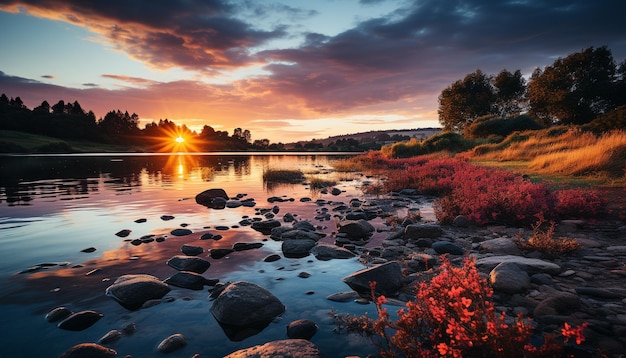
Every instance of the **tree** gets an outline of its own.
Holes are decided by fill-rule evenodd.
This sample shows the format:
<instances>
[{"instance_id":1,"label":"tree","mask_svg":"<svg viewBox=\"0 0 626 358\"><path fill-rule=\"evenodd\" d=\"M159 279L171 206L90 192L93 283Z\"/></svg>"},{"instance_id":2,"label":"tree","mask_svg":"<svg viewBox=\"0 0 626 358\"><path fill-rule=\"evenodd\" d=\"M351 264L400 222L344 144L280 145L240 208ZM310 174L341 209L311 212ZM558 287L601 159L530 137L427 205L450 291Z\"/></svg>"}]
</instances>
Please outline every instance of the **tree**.
<instances>
[{"instance_id":1,"label":"tree","mask_svg":"<svg viewBox=\"0 0 626 358\"><path fill-rule=\"evenodd\" d=\"M600 114L615 107L616 66L610 50L605 46L596 49L590 47L580 52L572 54L563 59L559 58L551 66L547 66L543 71L539 69L535 70L528 86L528 95L530 107L530 114L546 124L558 123L567 124L583 124L587 123Z\"/></svg>"},{"instance_id":2,"label":"tree","mask_svg":"<svg viewBox=\"0 0 626 358\"><path fill-rule=\"evenodd\" d=\"M55 114L63 114L65 111L65 103L63 100L59 100L56 104L51 107L52 109L52 113Z\"/></svg>"},{"instance_id":3,"label":"tree","mask_svg":"<svg viewBox=\"0 0 626 358\"><path fill-rule=\"evenodd\" d=\"M444 130L451 131L462 131L465 126L469 124L476 118L491 113L495 98L494 90L491 83L492 79L479 69L472 73L467 75L463 80L459 80L455 82L450 86L443 90L439 97L439 122L444 125Z\"/></svg>"},{"instance_id":4,"label":"tree","mask_svg":"<svg viewBox=\"0 0 626 358\"><path fill-rule=\"evenodd\" d=\"M496 97L494 105L494 109L495 113L502 117L508 117L518 115L526 109L527 105L525 100L526 88L526 82L522 75L520 69L512 73L504 69L494 78L493 83L495 90Z\"/></svg>"},{"instance_id":5,"label":"tree","mask_svg":"<svg viewBox=\"0 0 626 358\"><path fill-rule=\"evenodd\" d=\"M40 106L34 108L33 110L34 112L49 113L51 108L49 104L45 99L41 104Z\"/></svg>"},{"instance_id":6,"label":"tree","mask_svg":"<svg viewBox=\"0 0 626 358\"><path fill-rule=\"evenodd\" d=\"M9 100L5 93L2 93L2 95L0 95L0 104L8 106L9 104Z\"/></svg>"},{"instance_id":7,"label":"tree","mask_svg":"<svg viewBox=\"0 0 626 358\"><path fill-rule=\"evenodd\" d=\"M133 136L137 135L139 131L138 125L139 121L138 115L134 113L131 116L127 111L123 113L119 110L115 111L111 111L106 114L104 118L98 121L98 127L113 140L123 141L124 137Z\"/></svg>"}]
</instances>

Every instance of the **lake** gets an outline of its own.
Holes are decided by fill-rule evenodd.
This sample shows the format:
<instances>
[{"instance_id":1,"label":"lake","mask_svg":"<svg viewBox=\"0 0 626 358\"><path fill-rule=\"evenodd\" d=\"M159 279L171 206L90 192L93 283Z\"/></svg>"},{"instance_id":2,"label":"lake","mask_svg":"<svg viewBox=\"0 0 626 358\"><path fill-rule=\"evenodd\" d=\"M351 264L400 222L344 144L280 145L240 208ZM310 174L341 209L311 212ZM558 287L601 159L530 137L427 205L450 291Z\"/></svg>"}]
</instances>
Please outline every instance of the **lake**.
<instances>
[{"instance_id":1,"label":"lake","mask_svg":"<svg viewBox=\"0 0 626 358\"><path fill-rule=\"evenodd\" d=\"M75 344L98 341L105 333L131 322L136 323L137 331L110 345L121 356L145 357L162 355L155 349L161 340L177 332L187 337L187 346L172 353L167 357L190 357L196 353L203 357L220 357L242 348L286 338L286 324L298 319L312 319L320 328L312 340L326 356L366 355L375 351L366 338L335 334L330 312L374 315L375 307L352 302L340 303L325 299L329 294L350 290L341 278L365 267L356 259L321 261L312 256L301 258L283 258L274 262L264 262L263 258L273 253L281 254L281 243L238 222L260 215L258 209L280 206L276 218L282 221L284 213L293 213L298 220L309 220L327 235L322 241L334 242L335 221L319 219L321 209L332 213L333 205L355 198L367 198L361 191L364 176L333 173L332 164L348 154L247 154L215 153L157 155L153 154L9 156L0 156L0 281L0 308L3 318L0 357L56 357ZM282 317L257 334L239 341L230 340L210 312L211 303L207 288L199 291L173 287L162 304L134 311L128 310L103 293L122 274L148 273L163 280L177 271L164 263L179 253L183 244L202 246L206 252L200 255L212 263L203 276L224 282L246 280L267 288L287 307ZM267 168L300 169L309 177L335 178L342 192L339 196L314 190L305 184L264 185L262 175ZM73 311L92 310L103 313L104 317L87 329L75 332L61 329L45 320L46 313L57 306L66 306ZM211 209L195 203L195 195L210 188L222 188L230 195L254 200L256 207ZM235 252L217 261L206 256L211 248L230 248L235 242L263 242L262 248ZM130 240L147 236L166 237L165 241L132 245ZM169 232L182 227L193 231L189 236L173 236ZM207 232L222 235L222 240L199 240ZM267 199L275 196L293 200L270 204ZM377 229L386 227L381 218L370 221ZM115 236L121 230L131 230L127 237ZM315 201L319 199L327 200L323 206ZM379 232L374 239L380 239L385 233ZM311 275L301 279L302 271ZM302 197L312 201L301 202Z\"/></svg>"}]
</instances>

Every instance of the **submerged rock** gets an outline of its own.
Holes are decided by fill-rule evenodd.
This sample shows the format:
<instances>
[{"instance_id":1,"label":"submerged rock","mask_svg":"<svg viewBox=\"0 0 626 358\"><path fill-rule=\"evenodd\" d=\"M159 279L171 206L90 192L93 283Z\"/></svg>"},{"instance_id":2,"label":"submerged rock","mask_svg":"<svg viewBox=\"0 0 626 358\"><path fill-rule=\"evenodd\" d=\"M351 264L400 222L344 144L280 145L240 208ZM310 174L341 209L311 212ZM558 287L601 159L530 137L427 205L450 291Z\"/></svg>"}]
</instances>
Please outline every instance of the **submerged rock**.
<instances>
[{"instance_id":1,"label":"submerged rock","mask_svg":"<svg viewBox=\"0 0 626 358\"><path fill-rule=\"evenodd\" d=\"M306 319L301 319L291 322L287 327L287 336L291 339L302 339L309 340L314 336L317 331L319 327L313 321Z\"/></svg>"},{"instance_id":2,"label":"submerged rock","mask_svg":"<svg viewBox=\"0 0 626 358\"><path fill-rule=\"evenodd\" d=\"M113 343L120 339L122 336L122 332L121 332L117 330L111 330L98 340L98 343L103 344L108 344Z\"/></svg>"},{"instance_id":3,"label":"submerged rock","mask_svg":"<svg viewBox=\"0 0 626 358\"><path fill-rule=\"evenodd\" d=\"M181 334L174 334L161 341L157 347L158 351L165 353L169 353L181 348L187 345L186 338Z\"/></svg>"},{"instance_id":4,"label":"submerged rock","mask_svg":"<svg viewBox=\"0 0 626 358\"><path fill-rule=\"evenodd\" d=\"M179 287L184 288L195 290L202 290L205 285L213 286L219 281L216 279L208 279L199 274L194 272L180 271L171 276L164 281L164 283Z\"/></svg>"},{"instance_id":5,"label":"submerged rock","mask_svg":"<svg viewBox=\"0 0 626 358\"><path fill-rule=\"evenodd\" d=\"M341 259L345 259L357 256L352 252L344 248L334 245L326 243L319 243L311 249L311 253L319 260Z\"/></svg>"},{"instance_id":6,"label":"submerged rock","mask_svg":"<svg viewBox=\"0 0 626 358\"><path fill-rule=\"evenodd\" d=\"M59 328L72 331L81 331L90 327L105 315L101 313L90 310L86 310L72 314L59 323L58 326Z\"/></svg>"},{"instance_id":7,"label":"submerged rock","mask_svg":"<svg viewBox=\"0 0 626 358\"><path fill-rule=\"evenodd\" d=\"M138 274L136 275L124 275L119 277L114 283L106 289L106 295L112 297L124 307L131 310L135 310L141 307L146 301L154 299L160 299L167 294L170 290L169 286L153 276L145 274Z\"/></svg>"},{"instance_id":8,"label":"submerged rock","mask_svg":"<svg viewBox=\"0 0 626 358\"><path fill-rule=\"evenodd\" d=\"M54 322L59 321L66 318L72 314L72 312L69 308L62 306L55 308L47 313L45 317L48 322Z\"/></svg>"},{"instance_id":9,"label":"submerged rock","mask_svg":"<svg viewBox=\"0 0 626 358\"><path fill-rule=\"evenodd\" d=\"M182 271L189 271L201 274L208 270L211 264L210 262L204 259L199 257L182 255L178 255L171 258L167 261L167 265L177 270Z\"/></svg>"},{"instance_id":10,"label":"submerged rock","mask_svg":"<svg viewBox=\"0 0 626 358\"><path fill-rule=\"evenodd\" d=\"M72 347L61 355L59 358L103 358L116 357L118 353L114 350L94 343L82 343Z\"/></svg>"}]
</instances>

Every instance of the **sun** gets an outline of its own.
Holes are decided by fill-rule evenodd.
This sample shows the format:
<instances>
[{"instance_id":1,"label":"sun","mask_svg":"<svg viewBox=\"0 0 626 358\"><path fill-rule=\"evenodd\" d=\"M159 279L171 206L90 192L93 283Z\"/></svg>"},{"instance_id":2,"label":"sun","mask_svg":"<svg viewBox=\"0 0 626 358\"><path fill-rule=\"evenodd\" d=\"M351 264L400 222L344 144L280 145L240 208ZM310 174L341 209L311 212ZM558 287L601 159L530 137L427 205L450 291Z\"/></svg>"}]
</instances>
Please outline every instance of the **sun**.
<instances>
[{"instance_id":1,"label":"sun","mask_svg":"<svg viewBox=\"0 0 626 358\"><path fill-rule=\"evenodd\" d=\"M175 142L180 144L181 143L185 142L185 139L181 136L179 136L175 138Z\"/></svg>"}]
</instances>

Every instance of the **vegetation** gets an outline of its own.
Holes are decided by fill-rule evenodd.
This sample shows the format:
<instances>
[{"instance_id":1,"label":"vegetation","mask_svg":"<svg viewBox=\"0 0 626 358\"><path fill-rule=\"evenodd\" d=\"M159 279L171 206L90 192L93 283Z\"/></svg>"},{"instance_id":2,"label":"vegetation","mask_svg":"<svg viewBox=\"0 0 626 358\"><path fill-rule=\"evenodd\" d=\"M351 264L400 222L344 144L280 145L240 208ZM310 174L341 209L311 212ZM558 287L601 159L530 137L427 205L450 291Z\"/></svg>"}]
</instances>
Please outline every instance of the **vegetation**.
<instances>
[{"instance_id":1,"label":"vegetation","mask_svg":"<svg viewBox=\"0 0 626 358\"><path fill-rule=\"evenodd\" d=\"M295 183L305 180L304 174L300 170L280 169L266 169L263 173L263 181L266 183Z\"/></svg>"},{"instance_id":2,"label":"vegetation","mask_svg":"<svg viewBox=\"0 0 626 358\"><path fill-rule=\"evenodd\" d=\"M589 123L596 118L626 104L626 59L618 66L614 61L611 51L606 47L595 48L591 47L580 52L572 54L563 59L559 58L551 65L543 69L536 68L527 85L519 70L513 73L503 69L497 76L487 75L479 69L452 84L443 90L439 97L439 121L444 126L444 130L462 132L479 118L486 116L495 116L503 118L511 118L525 112L536 122L546 127L556 124L571 124L580 125Z\"/></svg>"},{"instance_id":3,"label":"vegetation","mask_svg":"<svg viewBox=\"0 0 626 358\"><path fill-rule=\"evenodd\" d=\"M530 343L534 330L533 324L520 315L511 322L504 312L497 314L492 298L493 292L486 279L480 276L472 259L466 258L461 267L454 267L448 259L444 258L438 274L427 283L422 282L417 285L417 292L413 301L407 302L405 308L398 311L398 320L392 321L384 305L387 301L385 296L377 296L375 292L376 282L370 283L372 297L378 313L377 321L364 316L360 317L333 315L340 328L348 331L370 336L378 346L380 356L387 357L554 357L562 357L568 344L581 344L585 339L583 332L587 323L574 327L567 323L560 330L560 338L552 334L544 334L542 343L537 346Z\"/></svg>"},{"instance_id":4,"label":"vegetation","mask_svg":"<svg viewBox=\"0 0 626 358\"><path fill-rule=\"evenodd\" d=\"M459 134L452 132L445 132L431 137L425 140L421 141L414 139L407 142L398 142L381 148L381 152L387 156L397 158L404 158L438 152L446 151L454 153L465 151L475 146L476 142L465 138Z\"/></svg>"},{"instance_id":5,"label":"vegetation","mask_svg":"<svg viewBox=\"0 0 626 358\"><path fill-rule=\"evenodd\" d=\"M317 177L313 177L309 179L309 182L311 189L317 190L318 189L322 189L334 186L337 184L337 181L324 178Z\"/></svg>"},{"instance_id":6,"label":"vegetation","mask_svg":"<svg viewBox=\"0 0 626 358\"><path fill-rule=\"evenodd\" d=\"M517 243L520 248L540 251L552 255L558 256L578 250L583 246L574 239L570 238L558 238L554 237L555 223L554 221L550 222L548 226L544 229L546 222L544 218L539 214L538 221L532 227L532 236L526 240L520 237L518 237Z\"/></svg>"}]
</instances>

